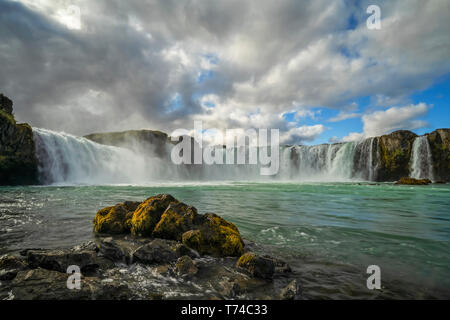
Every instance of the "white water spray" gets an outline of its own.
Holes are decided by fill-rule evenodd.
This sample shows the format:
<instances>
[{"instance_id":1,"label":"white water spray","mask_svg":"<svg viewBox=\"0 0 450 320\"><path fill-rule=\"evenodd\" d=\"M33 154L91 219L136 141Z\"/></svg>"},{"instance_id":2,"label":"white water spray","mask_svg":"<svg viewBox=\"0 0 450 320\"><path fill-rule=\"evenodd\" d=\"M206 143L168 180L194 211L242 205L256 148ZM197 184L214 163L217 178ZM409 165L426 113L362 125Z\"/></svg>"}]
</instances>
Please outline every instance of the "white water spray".
<instances>
[{"instance_id":1,"label":"white water spray","mask_svg":"<svg viewBox=\"0 0 450 320\"><path fill-rule=\"evenodd\" d=\"M36 152L39 162L39 173L43 183L105 184L118 183L141 183L155 176L153 168L154 165L160 165L161 160L150 158L127 149L103 145L93 142L87 139L60 132L56 132L44 129L33 128L36 145Z\"/></svg>"}]
</instances>

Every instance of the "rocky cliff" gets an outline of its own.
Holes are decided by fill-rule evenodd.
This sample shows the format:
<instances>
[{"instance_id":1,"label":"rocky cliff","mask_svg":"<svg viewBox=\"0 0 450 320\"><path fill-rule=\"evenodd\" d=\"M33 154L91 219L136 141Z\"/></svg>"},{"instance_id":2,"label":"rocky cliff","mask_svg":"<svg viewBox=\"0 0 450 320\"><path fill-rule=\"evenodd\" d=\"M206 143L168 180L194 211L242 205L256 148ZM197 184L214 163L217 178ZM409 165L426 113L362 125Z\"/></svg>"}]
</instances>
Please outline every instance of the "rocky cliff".
<instances>
[{"instance_id":1,"label":"rocky cliff","mask_svg":"<svg viewBox=\"0 0 450 320\"><path fill-rule=\"evenodd\" d=\"M433 162L434 176L435 174L436 179L443 181L450 181L450 129L438 129L427 135L430 146Z\"/></svg>"},{"instance_id":2,"label":"rocky cliff","mask_svg":"<svg viewBox=\"0 0 450 320\"><path fill-rule=\"evenodd\" d=\"M0 94L0 185L37 184L37 161L35 155L35 150L32 129L28 124L17 124L12 113L13 109L13 102L2 94Z\"/></svg>"},{"instance_id":3,"label":"rocky cliff","mask_svg":"<svg viewBox=\"0 0 450 320\"><path fill-rule=\"evenodd\" d=\"M412 150L412 146L417 135L409 131L404 130L400 130L387 135L384 135L376 139L378 148L377 153L374 157L378 157L379 164L376 181L396 181L402 177L409 176L409 166Z\"/></svg>"}]
</instances>

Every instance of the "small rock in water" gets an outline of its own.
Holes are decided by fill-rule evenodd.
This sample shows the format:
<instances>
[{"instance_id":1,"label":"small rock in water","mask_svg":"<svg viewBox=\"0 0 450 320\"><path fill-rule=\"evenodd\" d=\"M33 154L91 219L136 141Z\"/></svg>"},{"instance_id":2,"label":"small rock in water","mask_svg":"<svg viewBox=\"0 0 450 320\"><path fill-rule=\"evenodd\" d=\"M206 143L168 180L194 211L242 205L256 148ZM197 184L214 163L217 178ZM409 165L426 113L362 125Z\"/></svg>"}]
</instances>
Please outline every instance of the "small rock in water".
<instances>
[{"instance_id":1,"label":"small rock in water","mask_svg":"<svg viewBox=\"0 0 450 320\"><path fill-rule=\"evenodd\" d=\"M198 269L195 265L192 259L188 256L183 256L178 259L176 264L174 270L176 274L183 277L188 277L193 276L198 273Z\"/></svg>"},{"instance_id":2,"label":"small rock in water","mask_svg":"<svg viewBox=\"0 0 450 320\"><path fill-rule=\"evenodd\" d=\"M413 179L415 178L402 177L400 180L395 183L395 184L400 185L427 185L432 183L432 181L428 179Z\"/></svg>"},{"instance_id":3,"label":"small rock in water","mask_svg":"<svg viewBox=\"0 0 450 320\"><path fill-rule=\"evenodd\" d=\"M11 280L15 278L18 272L26 269L27 267L24 261L20 258L13 256L4 256L0 258L0 281Z\"/></svg>"},{"instance_id":4,"label":"small rock in water","mask_svg":"<svg viewBox=\"0 0 450 320\"><path fill-rule=\"evenodd\" d=\"M244 270L254 277L265 279L271 279L275 271L275 265L274 260L265 256L259 256L251 252L249 252L242 255L237 262L236 266L240 269Z\"/></svg>"},{"instance_id":5,"label":"small rock in water","mask_svg":"<svg viewBox=\"0 0 450 320\"><path fill-rule=\"evenodd\" d=\"M220 283L223 288L223 289L221 292L224 296L230 298L234 298L242 292L242 289L238 282L234 281L223 281Z\"/></svg>"},{"instance_id":6,"label":"small rock in water","mask_svg":"<svg viewBox=\"0 0 450 320\"><path fill-rule=\"evenodd\" d=\"M150 242L144 245L139 248L133 253L133 257L135 261L140 262L145 264L166 263L174 261L180 257L184 255L189 255L195 257L195 253L184 245L176 241L170 240L159 239L155 239Z\"/></svg>"},{"instance_id":7,"label":"small rock in water","mask_svg":"<svg viewBox=\"0 0 450 320\"><path fill-rule=\"evenodd\" d=\"M283 300L291 300L298 299L301 292L301 288L297 281L298 280L292 280L282 291L280 295L280 298Z\"/></svg>"},{"instance_id":8,"label":"small rock in water","mask_svg":"<svg viewBox=\"0 0 450 320\"><path fill-rule=\"evenodd\" d=\"M160 275L165 276L169 275L171 273L171 269L170 265L166 264L164 265L160 265L155 268L156 273Z\"/></svg>"}]
</instances>

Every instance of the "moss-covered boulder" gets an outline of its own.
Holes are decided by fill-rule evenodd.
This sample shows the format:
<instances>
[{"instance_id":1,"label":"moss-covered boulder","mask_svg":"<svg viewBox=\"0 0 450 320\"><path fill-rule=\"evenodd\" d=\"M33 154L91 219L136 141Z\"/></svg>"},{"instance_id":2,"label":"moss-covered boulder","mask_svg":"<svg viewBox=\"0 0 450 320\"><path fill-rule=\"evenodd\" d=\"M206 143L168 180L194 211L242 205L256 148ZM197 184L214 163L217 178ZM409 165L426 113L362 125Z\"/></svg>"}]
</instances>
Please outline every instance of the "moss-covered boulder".
<instances>
[{"instance_id":1,"label":"moss-covered boulder","mask_svg":"<svg viewBox=\"0 0 450 320\"><path fill-rule=\"evenodd\" d=\"M133 235L144 236L151 236L156 226L161 219L162 214L163 214L171 203L177 204L180 202L170 195L166 194L159 194L144 201L135 211L132 217L131 224L131 232Z\"/></svg>"},{"instance_id":2,"label":"moss-covered boulder","mask_svg":"<svg viewBox=\"0 0 450 320\"><path fill-rule=\"evenodd\" d=\"M183 243L196 250L201 254L204 254L216 256L240 256L243 252L244 244L237 227L216 214L208 213L203 216L197 230L190 230L183 234L182 239Z\"/></svg>"},{"instance_id":3,"label":"moss-covered boulder","mask_svg":"<svg viewBox=\"0 0 450 320\"><path fill-rule=\"evenodd\" d=\"M396 182L396 184L403 185L427 185L432 183L432 181L428 179L418 179L407 177L402 177L401 179Z\"/></svg>"},{"instance_id":4,"label":"moss-covered boulder","mask_svg":"<svg viewBox=\"0 0 450 320\"><path fill-rule=\"evenodd\" d=\"M140 204L140 202L125 201L127 202L122 203L112 206L106 207L98 211L94 220L94 230L95 232L111 234L118 234L129 233L131 229L131 220L135 211Z\"/></svg>"},{"instance_id":5,"label":"moss-covered boulder","mask_svg":"<svg viewBox=\"0 0 450 320\"><path fill-rule=\"evenodd\" d=\"M171 203L167 208L162 215L160 220L154 229L153 234L154 237L166 239L171 239L181 241L182 239L182 235L187 231L196 228L200 220L200 216L197 212L196 208L185 204L180 202L176 203Z\"/></svg>"},{"instance_id":6,"label":"moss-covered boulder","mask_svg":"<svg viewBox=\"0 0 450 320\"><path fill-rule=\"evenodd\" d=\"M438 129L427 135L432 155L434 174L435 172L435 179L442 181L450 182L450 129Z\"/></svg>"},{"instance_id":7,"label":"moss-covered boulder","mask_svg":"<svg viewBox=\"0 0 450 320\"><path fill-rule=\"evenodd\" d=\"M28 124L17 124L12 113L12 101L0 93L0 185L38 184L37 175L37 160L35 154L35 148L32 129Z\"/></svg>"},{"instance_id":8,"label":"moss-covered boulder","mask_svg":"<svg viewBox=\"0 0 450 320\"><path fill-rule=\"evenodd\" d=\"M417 135L412 132L405 130L399 130L387 135L384 135L378 138L378 143L380 162L377 174L377 181L397 181L402 177L409 176L409 165L413 143Z\"/></svg>"},{"instance_id":9,"label":"moss-covered boulder","mask_svg":"<svg viewBox=\"0 0 450 320\"><path fill-rule=\"evenodd\" d=\"M275 271L275 264L272 258L257 255L257 254L251 252L247 252L240 257L236 264L236 267L248 273L252 276L259 278L267 279L271 279Z\"/></svg>"},{"instance_id":10,"label":"moss-covered boulder","mask_svg":"<svg viewBox=\"0 0 450 320\"><path fill-rule=\"evenodd\" d=\"M134 202L126 202L99 210L94 220L94 232L113 234L130 233L135 236L155 238L178 241L204 255L221 256L239 256L243 253L244 243L236 226L216 214L208 213L203 215L198 213L195 207L184 204L168 194L162 194L149 198L142 203Z\"/></svg>"}]
</instances>

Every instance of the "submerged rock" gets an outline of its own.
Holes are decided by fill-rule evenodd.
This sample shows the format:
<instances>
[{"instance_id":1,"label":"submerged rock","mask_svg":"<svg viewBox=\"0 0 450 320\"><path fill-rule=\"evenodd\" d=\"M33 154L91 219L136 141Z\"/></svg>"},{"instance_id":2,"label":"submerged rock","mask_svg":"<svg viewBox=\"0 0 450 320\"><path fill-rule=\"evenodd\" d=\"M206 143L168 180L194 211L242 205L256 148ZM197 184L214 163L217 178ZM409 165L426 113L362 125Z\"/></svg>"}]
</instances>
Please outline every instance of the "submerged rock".
<instances>
[{"instance_id":1,"label":"submerged rock","mask_svg":"<svg viewBox=\"0 0 450 320\"><path fill-rule=\"evenodd\" d=\"M291 300L298 299L301 293L301 288L296 279L294 279L283 289L280 295L280 298L283 300Z\"/></svg>"},{"instance_id":2,"label":"submerged rock","mask_svg":"<svg viewBox=\"0 0 450 320\"><path fill-rule=\"evenodd\" d=\"M403 177L398 181L395 183L398 185L427 185L432 183L432 181L428 179L417 179L405 177Z\"/></svg>"},{"instance_id":3,"label":"submerged rock","mask_svg":"<svg viewBox=\"0 0 450 320\"><path fill-rule=\"evenodd\" d=\"M177 275L184 277L189 277L193 276L198 273L198 269L195 265L192 259L188 256L181 256L177 261L175 266L174 271Z\"/></svg>"},{"instance_id":4,"label":"submerged rock","mask_svg":"<svg viewBox=\"0 0 450 320\"><path fill-rule=\"evenodd\" d=\"M250 274L251 276L264 279L271 279L275 272L275 265L274 260L270 258L265 256L260 256L251 252L249 252L242 255L236 263L236 267Z\"/></svg>"},{"instance_id":5,"label":"submerged rock","mask_svg":"<svg viewBox=\"0 0 450 320\"><path fill-rule=\"evenodd\" d=\"M98 211L94 220L94 232L113 234L120 234L129 232L131 228L131 220L136 209L140 203L136 202L127 201L125 202L114 206L106 207Z\"/></svg>"}]
</instances>

